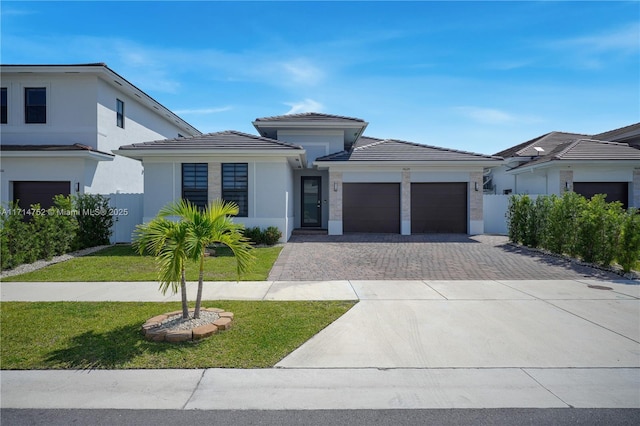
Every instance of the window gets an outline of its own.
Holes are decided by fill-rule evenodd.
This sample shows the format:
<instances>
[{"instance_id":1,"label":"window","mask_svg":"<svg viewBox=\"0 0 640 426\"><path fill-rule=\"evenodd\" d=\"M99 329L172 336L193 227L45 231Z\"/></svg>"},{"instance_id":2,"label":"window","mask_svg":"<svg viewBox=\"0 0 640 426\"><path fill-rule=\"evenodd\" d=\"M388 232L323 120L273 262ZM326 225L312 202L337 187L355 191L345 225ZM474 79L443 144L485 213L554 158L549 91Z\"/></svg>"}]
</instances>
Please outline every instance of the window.
<instances>
[{"instance_id":1,"label":"window","mask_svg":"<svg viewBox=\"0 0 640 426\"><path fill-rule=\"evenodd\" d=\"M121 128L124 128L124 122L125 118L124 111L124 103L121 99L116 99L116 104L117 126Z\"/></svg>"},{"instance_id":2,"label":"window","mask_svg":"<svg viewBox=\"0 0 640 426\"><path fill-rule=\"evenodd\" d=\"M208 163L182 163L182 198L201 208L205 208L208 203Z\"/></svg>"},{"instance_id":3,"label":"window","mask_svg":"<svg viewBox=\"0 0 640 426\"><path fill-rule=\"evenodd\" d=\"M224 201L236 203L239 208L239 212L238 216L243 217L248 217L248 167L247 163L222 163L222 197Z\"/></svg>"},{"instance_id":4,"label":"window","mask_svg":"<svg viewBox=\"0 0 640 426\"><path fill-rule=\"evenodd\" d=\"M37 88L25 88L25 123L36 124L46 123L46 88L42 87Z\"/></svg>"},{"instance_id":5,"label":"window","mask_svg":"<svg viewBox=\"0 0 640 426\"><path fill-rule=\"evenodd\" d=\"M0 88L0 123L2 124L6 124L7 122L7 88Z\"/></svg>"}]
</instances>

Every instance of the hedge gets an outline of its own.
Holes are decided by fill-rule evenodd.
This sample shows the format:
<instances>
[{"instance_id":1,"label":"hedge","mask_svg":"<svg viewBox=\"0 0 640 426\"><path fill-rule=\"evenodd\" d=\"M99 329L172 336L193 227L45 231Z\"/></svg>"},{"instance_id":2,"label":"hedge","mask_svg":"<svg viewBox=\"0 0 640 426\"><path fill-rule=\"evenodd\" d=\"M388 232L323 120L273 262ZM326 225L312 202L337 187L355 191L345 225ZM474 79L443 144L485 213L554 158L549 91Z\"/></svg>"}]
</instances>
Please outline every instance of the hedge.
<instances>
[{"instance_id":1,"label":"hedge","mask_svg":"<svg viewBox=\"0 0 640 426\"><path fill-rule=\"evenodd\" d=\"M31 205L29 209L21 209L16 202L10 202L0 213L0 253L2 270L14 268L20 264L31 263L40 259L49 260L54 256L81 249L109 243L113 221L108 204L108 198L94 194L84 194L76 196L55 196L53 208L42 209L39 204Z\"/></svg>"},{"instance_id":2,"label":"hedge","mask_svg":"<svg viewBox=\"0 0 640 426\"><path fill-rule=\"evenodd\" d=\"M628 272L640 258L640 215L634 207L625 211L619 202L605 203L605 195L599 194L587 200L582 196L573 192L565 192L562 197L541 195L534 201L527 195L515 195L510 197L507 215L509 240L529 247L545 249L553 253L578 257L587 262L608 266L615 260L622 266L624 272Z\"/></svg>"}]
</instances>

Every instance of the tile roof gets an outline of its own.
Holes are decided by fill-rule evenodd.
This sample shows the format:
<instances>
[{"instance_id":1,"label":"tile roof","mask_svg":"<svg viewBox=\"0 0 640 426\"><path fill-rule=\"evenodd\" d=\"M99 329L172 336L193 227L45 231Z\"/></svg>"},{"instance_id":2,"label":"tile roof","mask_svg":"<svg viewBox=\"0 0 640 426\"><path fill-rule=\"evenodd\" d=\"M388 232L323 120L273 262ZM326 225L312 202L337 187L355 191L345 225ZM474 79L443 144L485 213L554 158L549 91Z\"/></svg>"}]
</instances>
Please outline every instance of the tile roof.
<instances>
[{"instance_id":1,"label":"tile roof","mask_svg":"<svg viewBox=\"0 0 640 426\"><path fill-rule=\"evenodd\" d=\"M612 141L618 141L620 137L620 139L624 139L633 137L637 137L640 133L640 123L636 123L627 126L597 134L592 136L594 139Z\"/></svg>"},{"instance_id":2,"label":"tile roof","mask_svg":"<svg viewBox=\"0 0 640 426\"><path fill-rule=\"evenodd\" d=\"M392 139L381 139L362 136L350 151L344 151L319 158L315 161L467 161L501 159L498 157L420 144L404 141Z\"/></svg>"},{"instance_id":3,"label":"tile roof","mask_svg":"<svg viewBox=\"0 0 640 426\"><path fill-rule=\"evenodd\" d=\"M523 168L553 161L564 161L587 160L592 161L596 160L605 161L632 160L636 160L640 161L640 150L631 147L625 143L610 142L590 139L578 139L560 144L549 154L519 166L518 168Z\"/></svg>"},{"instance_id":4,"label":"tile roof","mask_svg":"<svg viewBox=\"0 0 640 426\"><path fill-rule=\"evenodd\" d=\"M200 149L215 149L219 150L230 149L287 150L293 149L302 150L300 146L272 139L231 130L218 132L189 137L182 137L171 139L153 141L122 146L119 150L177 150Z\"/></svg>"},{"instance_id":5,"label":"tile roof","mask_svg":"<svg viewBox=\"0 0 640 426\"><path fill-rule=\"evenodd\" d=\"M287 122L296 121L306 121L329 122L334 122L338 121L345 122L351 122L364 123L365 121L359 118L348 117L344 116L327 114L312 112L305 113L295 114L257 118L256 117L255 122L276 122L283 121Z\"/></svg>"},{"instance_id":6,"label":"tile roof","mask_svg":"<svg viewBox=\"0 0 640 426\"><path fill-rule=\"evenodd\" d=\"M86 145L75 143L77 144L70 144L62 145L63 144L34 145L0 144L0 150L8 152L25 152L40 151L44 152L61 151L89 151L110 156L114 156L114 154L108 153L93 149L92 147Z\"/></svg>"},{"instance_id":7,"label":"tile roof","mask_svg":"<svg viewBox=\"0 0 640 426\"><path fill-rule=\"evenodd\" d=\"M590 137L589 135L554 131L507 149L493 155L505 158L516 157L532 157L548 155L551 152L558 146L563 143L585 137ZM545 151L538 152L535 148L537 147L541 148Z\"/></svg>"}]
</instances>

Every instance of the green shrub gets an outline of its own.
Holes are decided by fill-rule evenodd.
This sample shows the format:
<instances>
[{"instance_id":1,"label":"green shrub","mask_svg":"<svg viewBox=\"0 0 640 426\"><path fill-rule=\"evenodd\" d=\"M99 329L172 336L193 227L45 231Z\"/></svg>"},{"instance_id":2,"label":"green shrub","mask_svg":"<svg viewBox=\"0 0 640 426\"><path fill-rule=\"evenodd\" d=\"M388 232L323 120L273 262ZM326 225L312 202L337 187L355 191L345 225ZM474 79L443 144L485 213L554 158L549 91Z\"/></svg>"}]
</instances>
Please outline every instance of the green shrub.
<instances>
[{"instance_id":1,"label":"green shrub","mask_svg":"<svg viewBox=\"0 0 640 426\"><path fill-rule=\"evenodd\" d=\"M257 245L262 243L262 232L260 228L258 227L251 227L249 228L245 228L244 231L244 236L250 240L252 242Z\"/></svg>"},{"instance_id":2,"label":"green shrub","mask_svg":"<svg viewBox=\"0 0 640 426\"><path fill-rule=\"evenodd\" d=\"M269 226L263 233L263 243L270 246L275 244L279 241L282 236L281 232L278 228L274 226Z\"/></svg>"},{"instance_id":3,"label":"green shrub","mask_svg":"<svg viewBox=\"0 0 640 426\"><path fill-rule=\"evenodd\" d=\"M109 244L112 231L113 217L110 212L109 199L99 194L82 194L74 197L74 207L77 212L78 231L74 243L74 248L79 249L101 245Z\"/></svg>"},{"instance_id":4,"label":"green shrub","mask_svg":"<svg viewBox=\"0 0 640 426\"><path fill-rule=\"evenodd\" d=\"M606 266L610 265L617 253L617 245L620 233L620 227L622 215L622 208L620 202L610 203L606 203L604 194L597 194L587 203L585 208L581 212L578 219L578 254L585 262L596 263Z\"/></svg>"},{"instance_id":5,"label":"green shrub","mask_svg":"<svg viewBox=\"0 0 640 426\"><path fill-rule=\"evenodd\" d=\"M1 261L2 269L10 269L26 262L33 257L36 250L33 246L35 239L32 234L31 227L29 223L25 221L24 211L18 206L17 202L9 202L7 207L2 209L0 236L1 251L2 257Z\"/></svg>"},{"instance_id":6,"label":"green shrub","mask_svg":"<svg viewBox=\"0 0 640 426\"><path fill-rule=\"evenodd\" d=\"M40 259L50 259L54 256L68 252L75 238L78 225L76 212L73 207L72 197L59 195L54 198L54 205L49 210L42 209L39 204L32 205L29 210L21 209L17 203L11 202L7 207L2 209L0 235L1 265L2 269L11 269L21 264L33 262Z\"/></svg>"},{"instance_id":7,"label":"green shrub","mask_svg":"<svg viewBox=\"0 0 640 426\"><path fill-rule=\"evenodd\" d=\"M624 272L629 272L637 261L640 261L640 213L635 209L629 209L623 217L621 221L621 231L616 258L618 262L622 267Z\"/></svg>"},{"instance_id":8,"label":"green shrub","mask_svg":"<svg viewBox=\"0 0 640 426\"><path fill-rule=\"evenodd\" d=\"M508 234L510 241L517 243L523 243L526 238L526 231L530 209L531 199L526 195L514 195L509 198L509 203L507 213Z\"/></svg>"},{"instance_id":9,"label":"green shrub","mask_svg":"<svg viewBox=\"0 0 640 426\"><path fill-rule=\"evenodd\" d=\"M254 244L259 245L263 244L266 245L272 245L276 244L279 240L281 238L282 234L278 228L274 226L270 226L264 230L258 227L245 228L244 232L244 236L253 242Z\"/></svg>"}]
</instances>

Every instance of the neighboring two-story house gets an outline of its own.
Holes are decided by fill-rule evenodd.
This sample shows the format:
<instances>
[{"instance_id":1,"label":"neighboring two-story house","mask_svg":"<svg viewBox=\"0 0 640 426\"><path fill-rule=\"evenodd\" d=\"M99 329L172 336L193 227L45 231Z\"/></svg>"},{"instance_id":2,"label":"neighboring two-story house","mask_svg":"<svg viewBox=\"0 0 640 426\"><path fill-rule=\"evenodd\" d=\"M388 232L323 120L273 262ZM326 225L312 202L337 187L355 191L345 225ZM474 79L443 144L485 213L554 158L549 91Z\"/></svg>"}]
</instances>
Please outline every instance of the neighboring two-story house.
<instances>
[{"instance_id":1,"label":"neighboring two-story house","mask_svg":"<svg viewBox=\"0 0 640 426\"><path fill-rule=\"evenodd\" d=\"M396 140L371 138L362 135L368 123L358 118L316 113L305 113L255 119L253 124L260 135L254 135L233 131L226 131L186 138L175 138L123 145L115 154L141 161L144 168L144 221L151 219L163 205L183 197L201 205L218 197L239 204L240 212L236 220L248 226L277 226L283 233L283 240L288 240L294 228L325 229L331 235L356 232L409 234L424 233L483 233L483 198L482 183L483 169L501 163L501 158Z\"/></svg>"},{"instance_id":2,"label":"neighboring two-story house","mask_svg":"<svg viewBox=\"0 0 640 426\"><path fill-rule=\"evenodd\" d=\"M37 203L49 208L53 196L85 193L102 194L110 198L111 206L118 208L112 241L117 242L130 242L132 229L142 221L143 168L139 161L115 155L111 151L123 145L162 138L185 137L200 135L199 131L102 63L79 65L0 65L1 112L0 117L1 176L0 191L2 204L18 200L22 208Z\"/></svg>"}]
</instances>

